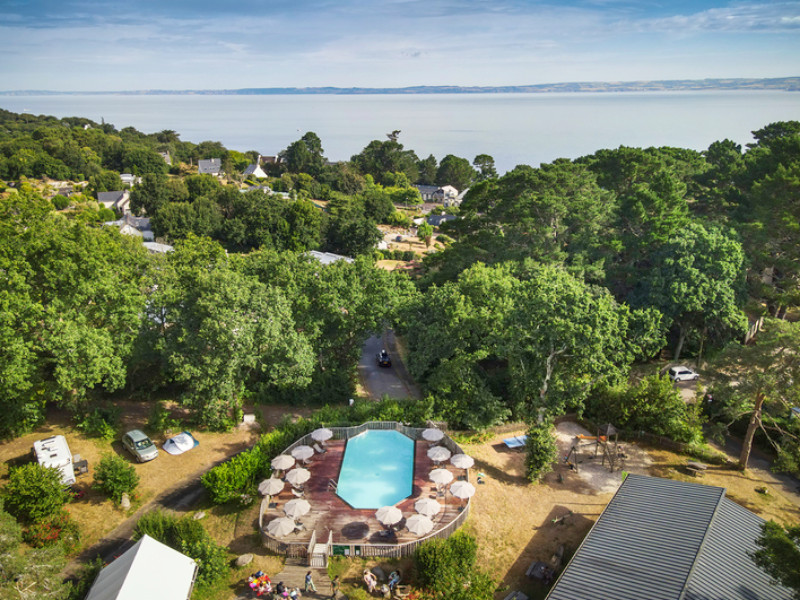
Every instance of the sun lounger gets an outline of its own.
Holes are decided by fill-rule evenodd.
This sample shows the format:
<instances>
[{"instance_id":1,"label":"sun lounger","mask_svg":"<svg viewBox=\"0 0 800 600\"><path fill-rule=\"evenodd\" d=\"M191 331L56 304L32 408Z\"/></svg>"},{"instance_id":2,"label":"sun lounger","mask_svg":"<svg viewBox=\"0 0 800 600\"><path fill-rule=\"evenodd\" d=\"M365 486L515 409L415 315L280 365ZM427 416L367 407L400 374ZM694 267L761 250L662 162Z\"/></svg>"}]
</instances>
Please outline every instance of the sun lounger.
<instances>
[{"instance_id":1,"label":"sun lounger","mask_svg":"<svg viewBox=\"0 0 800 600\"><path fill-rule=\"evenodd\" d=\"M294 488L291 489L293 490L291 490L294 495L299 498L304 497L304 491L302 490L298 490Z\"/></svg>"},{"instance_id":2,"label":"sun lounger","mask_svg":"<svg viewBox=\"0 0 800 600\"><path fill-rule=\"evenodd\" d=\"M312 447L316 452L320 454L324 454L327 450L323 447L321 446L317 443L315 443Z\"/></svg>"},{"instance_id":3,"label":"sun lounger","mask_svg":"<svg viewBox=\"0 0 800 600\"><path fill-rule=\"evenodd\" d=\"M503 442L509 449L513 449L520 448L525 446L527 441L527 435L522 436L518 436L511 438L504 439Z\"/></svg>"}]
</instances>

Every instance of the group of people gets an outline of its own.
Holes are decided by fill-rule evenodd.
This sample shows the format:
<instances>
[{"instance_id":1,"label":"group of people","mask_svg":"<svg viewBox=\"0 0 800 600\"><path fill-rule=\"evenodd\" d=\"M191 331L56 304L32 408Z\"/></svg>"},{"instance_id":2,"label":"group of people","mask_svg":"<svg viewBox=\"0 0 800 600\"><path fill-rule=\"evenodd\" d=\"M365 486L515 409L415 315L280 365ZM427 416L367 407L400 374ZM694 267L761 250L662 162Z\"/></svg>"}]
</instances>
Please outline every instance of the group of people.
<instances>
[{"instance_id":1,"label":"group of people","mask_svg":"<svg viewBox=\"0 0 800 600\"><path fill-rule=\"evenodd\" d=\"M282 581L273 587L271 580L267 574L260 570L248 577L247 583L255 597L276 598L288 598L292 600L298 600L301 596L299 588L289 589ZM308 581L309 577L307 575L306 580L306 592L308 589Z\"/></svg>"},{"instance_id":2,"label":"group of people","mask_svg":"<svg viewBox=\"0 0 800 600\"><path fill-rule=\"evenodd\" d=\"M394 589L401 579L401 575L399 570L393 572L389 575L388 586L384 585L380 591L386 596L390 596ZM378 580L376 575L372 572L368 570L363 570L363 579L369 593L373 594L376 590L378 586Z\"/></svg>"}]
</instances>

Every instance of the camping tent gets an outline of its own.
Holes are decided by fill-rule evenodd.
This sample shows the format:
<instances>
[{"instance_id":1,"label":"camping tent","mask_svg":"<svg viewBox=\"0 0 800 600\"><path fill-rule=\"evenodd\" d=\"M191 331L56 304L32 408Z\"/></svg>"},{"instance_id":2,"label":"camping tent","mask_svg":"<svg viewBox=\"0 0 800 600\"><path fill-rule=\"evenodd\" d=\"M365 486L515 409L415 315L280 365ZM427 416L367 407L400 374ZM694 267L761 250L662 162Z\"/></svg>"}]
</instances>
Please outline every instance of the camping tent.
<instances>
[{"instance_id":1,"label":"camping tent","mask_svg":"<svg viewBox=\"0 0 800 600\"><path fill-rule=\"evenodd\" d=\"M198 566L192 559L146 535L145 534L137 543L100 571L85 600L141 600L149 598L163 600L188 600L191 594Z\"/></svg>"}]
</instances>

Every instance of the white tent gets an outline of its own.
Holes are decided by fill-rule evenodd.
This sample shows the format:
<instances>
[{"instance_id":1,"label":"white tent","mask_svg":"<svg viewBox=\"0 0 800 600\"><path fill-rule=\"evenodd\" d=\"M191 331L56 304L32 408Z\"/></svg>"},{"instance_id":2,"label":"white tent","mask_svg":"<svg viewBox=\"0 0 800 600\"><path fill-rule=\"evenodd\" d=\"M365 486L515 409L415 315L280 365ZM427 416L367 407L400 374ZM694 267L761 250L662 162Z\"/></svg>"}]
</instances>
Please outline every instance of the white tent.
<instances>
[{"instance_id":1,"label":"white tent","mask_svg":"<svg viewBox=\"0 0 800 600\"><path fill-rule=\"evenodd\" d=\"M198 566L192 559L146 535L145 534L137 543L100 571L85 600L138 600L149 599L170 600L188 600L191 594Z\"/></svg>"}]
</instances>

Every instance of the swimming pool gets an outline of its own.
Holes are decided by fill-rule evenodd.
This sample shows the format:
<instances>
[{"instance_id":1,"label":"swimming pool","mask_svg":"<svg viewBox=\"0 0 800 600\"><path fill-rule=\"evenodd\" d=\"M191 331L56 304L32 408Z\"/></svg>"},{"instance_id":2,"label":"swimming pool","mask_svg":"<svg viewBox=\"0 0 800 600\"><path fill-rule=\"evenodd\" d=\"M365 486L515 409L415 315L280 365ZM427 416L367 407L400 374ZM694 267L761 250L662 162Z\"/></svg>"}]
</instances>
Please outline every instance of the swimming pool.
<instances>
[{"instance_id":1,"label":"swimming pool","mask_svg":"<svg viewBox=\"0 0 800 600\"><path fill-rule=\"evenodd\" d=\"M411 495L413 483L414 451L414 441L400 432L389 430L369 430L348 440L345 450L337 486L337 494L352 507L358 509L376 509L383 506L392 505Z\"/></svg>"}]
</instances>

